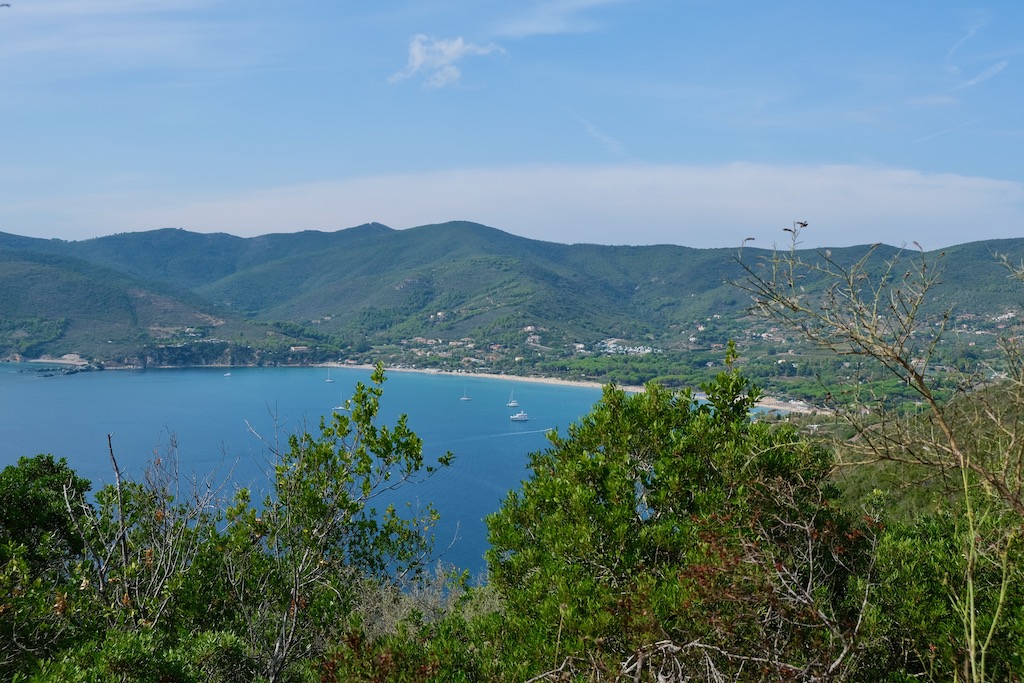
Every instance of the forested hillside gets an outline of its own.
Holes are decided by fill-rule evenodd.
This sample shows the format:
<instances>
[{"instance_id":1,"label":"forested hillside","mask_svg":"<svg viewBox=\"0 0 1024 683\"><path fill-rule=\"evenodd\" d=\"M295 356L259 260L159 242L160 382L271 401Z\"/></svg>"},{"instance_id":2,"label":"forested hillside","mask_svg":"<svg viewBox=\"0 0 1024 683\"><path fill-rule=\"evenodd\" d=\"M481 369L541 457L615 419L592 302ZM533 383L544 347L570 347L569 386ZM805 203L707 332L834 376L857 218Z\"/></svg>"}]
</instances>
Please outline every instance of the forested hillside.
<instances>
[{"instance_id":1,"label":"forested hillside","mask_svg":"<svg viewBox=\"0 0 1024 683\"><path fill-rule=\"evenodd\" d=\"M635 384L652 379L691 386L709 378L727 340L740 342L753 376L777 390L813 399L812 376L835 371L832 361L814 355L780 361L779 353L803 353L801 343L749 316L750 297L734 284L747 276L741 261L767 263L771 249L692 249L668 245L637 247L559 244L520 238L483 225L456 222L397 231L375 223L330 233L312 231L247 238L170 229L69 242L0 234L0 357L78 354L98 365L305 363L351 360L449 370L547 374ZM941 254L920 253L944 269L926 305L932 311L951 309L962 348L954 353L981 361L990 356L992 332L1014 320L1021 300L996 262L1000 255L1015 263L1024 257L1024 240L1003 240L954 246ZM889 246L804 250L798 252L849 266L867 257L866 272L879 276L899 250ZM824 280L813 270L799 284L810 297L821 291Z\"/></svg>"}]
</instances>

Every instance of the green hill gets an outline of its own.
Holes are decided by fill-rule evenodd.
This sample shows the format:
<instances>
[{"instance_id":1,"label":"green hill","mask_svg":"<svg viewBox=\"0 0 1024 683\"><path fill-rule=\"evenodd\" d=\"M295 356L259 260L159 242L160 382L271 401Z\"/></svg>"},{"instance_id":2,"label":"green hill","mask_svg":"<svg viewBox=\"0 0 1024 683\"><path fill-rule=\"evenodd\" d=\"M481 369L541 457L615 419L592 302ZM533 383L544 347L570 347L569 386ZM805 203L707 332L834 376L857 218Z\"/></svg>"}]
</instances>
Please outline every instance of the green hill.
<instances>
[{"instance_id":1,"label":"green hill","mask_svg":"<svg viewBox=\"0 0 1024 683\"><path fill-rule=\"evenodd\" d=\"M747 295L732 283L746 276L734 249L693 249L669 245L634 247L555 243L526 239L470 222L453 222L398 231L376 223L334 232L312 231L245 238L172 229L120 234L77 242L29 238L0 233L0 356L74 352L99 361L192 362L196 344L227 344L200 356L224 362L302 362L352 356L356 349L389 349L392 354L407 351L415 338L447 343L469 338L480 344L503 346L515 357L554 359L570 357L582 347L591 352L600 340L614 338L663 350L689 353L693 368L705 365L705 353L729 338L742 339L757 322L746 317ZM935 309L951 306L982 319L1018 309L1021 290L994 261L998 253L1017 263L1024 258L1024 240L1002 240L952 246L940 260L944 268L934 301ZM830 250L830 258L840 265L854 263L872 251L867 245ZM871 255L871 267L879 270L899 250L881 245ZM753 265L771 253L746 248L743 261ZM812 278L801 282L811 296L821 285ZM452 357L436 349L424 354L434 359ZM292 346L305 346L304 357L289 355ZM807 251L802 257L821 260L824 253Z\"/></svg>"},{"instance_id":2,"label":"green hill","mask_svg":"<svg viewBox=\"0 0 1024 683\"><path fill-rule=\"evenodd\" d=\"M0 251L0 356L38 357L45 354L58 355L74 353L99 361L145 364L145 357L160 340L169 345L193 341L209 342L224 336L259 338L267 336L264 327L228 311L220 310L192 292L159 281L143 280L113 269L73 257L29 251Z\"/></svg>"}]
</instances>

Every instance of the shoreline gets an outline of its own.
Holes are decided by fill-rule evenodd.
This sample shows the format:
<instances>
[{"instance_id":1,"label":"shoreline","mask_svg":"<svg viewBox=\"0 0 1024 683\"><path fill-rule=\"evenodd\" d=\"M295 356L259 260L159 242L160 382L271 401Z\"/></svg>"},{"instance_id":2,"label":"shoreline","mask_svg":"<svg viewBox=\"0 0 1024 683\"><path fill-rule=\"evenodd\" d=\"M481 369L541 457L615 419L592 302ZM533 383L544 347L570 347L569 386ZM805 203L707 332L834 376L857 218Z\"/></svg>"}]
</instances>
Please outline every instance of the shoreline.
<instances>
[{"instance_id":1,"label":"shoreline","mask_svg":"<svg viewBox=\"0 0 1024 683\"><path fill-rule=\"evenodd\" d=\"M538 383L601 389L608 383L584 380L575 380L551 377L531 376L521 376L492 373L478 373L402 367L385 367L385 372L402 372L454 376L477 377L489 379ZM768 411L804 414L813 414L820 411L816 408L800 401L790 401L772 397L762 397L755 405ZM373 371L376 366L367 364L319 363L314 367L347 368ZM638 393L644 391L644 387L635 385L616 385L628 392ZM706 398L703 392L695 390L694 396L701 399Z\"/></svg>"},{"instance_id":2,"label":"shoreline","mask_svg":"<svg viewBox=\"0 0 1024 683\"><path fill-rule=\"evenodd\" d=\"M91 365L90 363L77 354L66 354L58 358L54 358L46 356L34 359L22 359L21 362L47 364L62 365L78 367L86 367Z\"/></svg>"},{"instance_id":3,"label":"shoreline","mask_svg":"<svg viewBox=\"0 0 1024 683\"><path fill-rule=\"evenodd\" d=\"M397 366L385 367L385 372L400 372L439 375L477 377L488 379L601 389L607 384L590 380L576 380L552 377L510 375L506 374L451 371L425 368L414 368ZM789 401L772 397L765 397L756 402L757 406L769 411L804 414L818 413L818 409L799 401ZM92 365L77 354L66 354L59 358L43 357L35 359L24 359L22 362L60 365L83 369ZM372 364L357 364L334 362L328 362L296 367L317 367L371 371L376 367ZM644 391L644 387L635 385L617 385L622 389L628 392L638 393ZM227 365L196 366L222 369L235 367ZM703 392L694 390L694 397L704 398ZM173 369L181 366L159 366L163 369ZM114 367L106 369L136 369Z\"/></svg>"}]
</instances>

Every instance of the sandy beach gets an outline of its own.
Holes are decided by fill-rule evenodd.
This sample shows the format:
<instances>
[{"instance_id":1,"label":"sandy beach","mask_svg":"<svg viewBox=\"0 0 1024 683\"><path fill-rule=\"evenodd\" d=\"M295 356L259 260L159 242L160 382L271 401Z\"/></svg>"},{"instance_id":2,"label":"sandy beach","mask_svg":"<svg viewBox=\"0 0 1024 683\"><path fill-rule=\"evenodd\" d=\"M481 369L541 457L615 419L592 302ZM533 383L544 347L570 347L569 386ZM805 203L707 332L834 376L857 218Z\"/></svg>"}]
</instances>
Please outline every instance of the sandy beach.
<instances>
[{"instance_id":1,"label":"sandy beach","mask_svg":"<svg viewBox=\"0 0 1024 683\"><path fill-rule=\"evenodd\" d=\"M35 359L27 359L26 362L35 363L41 363L59 365L64 365L82 367L89 365L90 363L77 354L66 354L58 358L47 356Z\"/></svg>"},{"instance_id":2,"label":"sandy beach","mask_svg":"<svg viewBox=\"0 0 1024 683\"><path fill-rule=\"evenodd\" d=\"M523 376L489 373L452 372L443 370L400 367L385 367L386 372L404 372L426 374L461 376L513 381L595 388L601 389L605 384L599 382L536 376ZM791 401L770 397L765 397L757 402L758 406L766 410L791 413L810 414L819 410L800 401ZM323 363L317 367L343 368L366 370L372 370L375 366L363 364ZM626 386L620 385L626 392L640 392L644 390L643 386L630 385ZM694 396L701 399L706 398L702 392L696 390Z\"/></svg>"}]
</instances>

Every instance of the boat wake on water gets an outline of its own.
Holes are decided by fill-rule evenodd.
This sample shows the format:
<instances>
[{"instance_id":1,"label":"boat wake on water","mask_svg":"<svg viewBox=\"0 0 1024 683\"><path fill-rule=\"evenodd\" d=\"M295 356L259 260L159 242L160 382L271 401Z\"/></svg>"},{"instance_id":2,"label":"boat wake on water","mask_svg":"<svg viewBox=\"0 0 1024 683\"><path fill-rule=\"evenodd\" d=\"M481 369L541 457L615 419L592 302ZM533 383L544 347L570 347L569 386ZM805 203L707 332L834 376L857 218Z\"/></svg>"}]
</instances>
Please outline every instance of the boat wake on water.
<instances>
[{"instance_id":1,"label":"boat wake on water","mask_svg":"<svg viewBox=\"0 0 1024 683\"><path fill-rule=\"evenodd\" d=\"M464 443L484 440L542 433L546 433L557 428L554 427L548 427L550 428L498 433L485 435L481 435L456 439L446 439L446 443Z\"/></svg>"}]
</instances>

